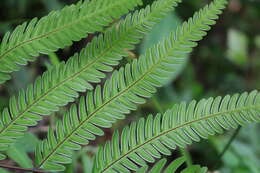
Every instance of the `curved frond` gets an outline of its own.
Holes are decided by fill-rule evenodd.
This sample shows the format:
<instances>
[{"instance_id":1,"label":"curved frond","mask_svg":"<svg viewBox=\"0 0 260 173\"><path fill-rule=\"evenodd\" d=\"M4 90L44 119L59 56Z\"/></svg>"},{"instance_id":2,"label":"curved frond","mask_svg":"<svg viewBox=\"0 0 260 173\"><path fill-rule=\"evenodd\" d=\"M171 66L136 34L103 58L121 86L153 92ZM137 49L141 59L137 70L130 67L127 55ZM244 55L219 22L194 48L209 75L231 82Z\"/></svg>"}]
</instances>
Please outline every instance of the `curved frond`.
<instances>
[{"instance_id":1,"label":"curved frond","mask_svg":"<svg viewBox=\"0 0 260 173\"><path fill-rule=\"evenodd\" d=\"M12 97L9 104L9 108L5 108L0 119L0 145L2 150L4 150L19 137L23 135L28 126L36 125L38 121L42 119L42 115L48 115L55 111L58 111L59 107L65 105L69 102L73 102L79 95L78 92L82 92L93 89L91 83L99 83L101 78L105 78L105 72L109 72L113 70L112 66L117 65L122 58L122 57L126 55L126 48L133 49L134 45L138 43L145 33L149 32L152 26L158 22L164 16L177 5L178 0L166 0L155 2L152 7L148 6L147 8L137 11L132 15L129 14L126 19L121 21L118 26L113 27L102 35L94 38L90 44L78 54L76 54L69 59L67 63L63 63L46 72L36 80L35 84L28 87L26 91L21 91L18 97Z\"/></svg>"},{"instance_id":2,"label":"curved frond","mask_svg":"<svg viewBox=\"0 0 260 173\"><path fill-rule=\"evenodd\" d=\"M75 104L71 107L70 111L65 114L62 121L58 122L55 133L50 129L48 134L48 138L38 146L36 154L37 165L39 168L59 170L63 168L59 164L71 163L71 154L72 150L79 150L81 145L86 145L90 140L94 140L96 135L103 135L101 128L106 128L111 127L114 122L119 119L123 119L127 113L137 108L137 105L145 102L145 98L149 98L156 91L156 87L162 86L169 77L181 67L183 62L185 62L186 54L192 50L192 47L196 46L195 42L201 40L207 31L217 18L226 3L226 0L216 0L209 6L207 6L199 12L191 19L186 23L167 39L153 48L148 50L146 54L137 60L134 60L132 64L127 64L125 68L121 68L120 70L113 73L111 79L106 81L103 88L97 86L95 90L88 93L86 97L81 97L78 108Z\"/></svg>"},{"instance_id":3,"label":"curved frond","mask_svg":"<svg viewBox=\"0 0 260 173\"><path fill-rule=\"evenodd\" d=\"M177 173L177 169L179 169L181 165L185 162L185 159L183 157L179 157L181 158L176 159L170 163L167 167L165 166L167 161L166 159L162 159L156 162L153 167L149 170L149 173ZM202 167L198 165L193 165L189 167L182 170L180 173L205 173L207 172L207 168L206 167ZM140 168L135 172L138 173L147 173L148 171L148 167L147 165L145 166ZM131 172L127 169L123 167L122 168L120 171L122 173L129 173ZM111 171L109 172L114 172L112 171Z\"/></svg>"},{"instance_id":4,"label":"curved frond","mask_svg":"<svg viewBox=\"0 0 260 173\"><path fill-rule=\"evenodd\" d=\"M159 158L163 155L171 155L171 149L175 149L177 146L183 148L190 144L194 141L198 142L202 138L206 139L211 135L222 133L224 129L228 130L232 128L236 128L240 125L244 125L250 122L260 122L260 93L257 91L253 91L248 94L247 92L240 94L228 95L223 98L219 97L199 100L199 102L193 101L189 103L182 102L181 104L176 104L162 115L158 114L154 117L150 114L147 119L142 118L137 122L132 123L129 127L124 128L120 137L118 132L115 132L111 142L106 143L105 146L100 148L96 157L95 172L111 172L111 170L119 170L123 166L130 170L134 170L139 166L145 166L147 162L154 162L155 158Z\"/></svg>"},{"instance_id":5,"label":"curved frond","mask_svg":"<svg viewBox=\"0 0 260 173\"><path fill-rule=\"evenodd\" d=\"M44 54L48 54L64 47L71 45L73 41L78 41L87 36L88 33L93 33L97 31L101 31L103 27L108 25L112 22L114 18L118 18L129 11L129 9L133 9L136 5L141 4L142 0L93 0L91 1L87 0L85 1L81 1L75 5L67 6L59 11L53 11L48 15L40 19L35 18L30 21L16 27L12 33L8 32L3 38L0 48L0 84L10 79L10 73L19 70L21 65L26 65L29 61L33 61L40 53Z\"/></svg>"}]
</instances>

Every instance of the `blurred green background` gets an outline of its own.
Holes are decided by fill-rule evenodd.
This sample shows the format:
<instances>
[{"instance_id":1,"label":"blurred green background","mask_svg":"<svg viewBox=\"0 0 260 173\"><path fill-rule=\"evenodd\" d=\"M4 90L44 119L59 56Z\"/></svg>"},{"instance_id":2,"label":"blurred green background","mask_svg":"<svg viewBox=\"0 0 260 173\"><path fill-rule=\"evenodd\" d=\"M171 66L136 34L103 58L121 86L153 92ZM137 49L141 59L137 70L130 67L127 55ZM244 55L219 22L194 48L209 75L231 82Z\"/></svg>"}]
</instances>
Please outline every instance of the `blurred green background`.
<instances>
[{"instance_id":1,"label":"blurred green background","mask_svg":"<svg viewBox=\"0 0 260 173\"><path fill-rule=\"evenodd\" d=\"M88 173L91 167L93 155L98 145L111 138L112 131L118 128L122 129L124 125L128 124L142 116L146 116L150 113L162 112L171 107L175 103L182 101L190 101L193 99L199 99L207 97L229 94L256 89L260 89L260 47L260 0L230 0L228 7L215 26L211 30L206 38L202 40L197 48L189 55L190 59L179 74L176 80L170 82L164 87L150 100L145 105L141 105L139 109L128 116L126 120L119 122L114 125L113 129L105 129L107 136L99 138L81 151L75 154L75 158L73 163L67 166L68 168L66 172L83 172ZM218 136L212 137L208 140L203 140L199 143L195 143L187 149L191 156L193 163L197 163L204 166L208 166L211 171L215 170L226 173L260 173L260 126L255 123L246 127L242 127L226 152L221 159L219 155L230 139L235 130ZM20 71L12 74L14 78L5 84L0 86L0 110L8 105L9 97L17 93L20 88L24 88L52 65L61 61L65 61L72 55L83 47L92 39L95 33L80 41L71 46L59 51L49 56L41 56L34 62L25 67ZM4 33L13 30L15 26L34 17L42 17L52 10L59 9L68 4L78 2L75 0L0 0L0 38L2 38ZM156 25L151 33L146 36L141 44L136 47L122 63L123 64L136 58L145 51L145 49L155 44L184 21L191 17L193 13L211 1L207 0L192 0L194 1L183 0L175 12L170 13L160 24ZM18 165L22 167L29 168L33 166L33 151L38 141L46 136L48 125L54 126L56 119L60 118L68 106L55 113L50 119L46 118L36 127L30 128L30 132L26 134L24 138L12 146L8 154L11 159L3 161L4 164L14 165ZM181 153L175 151L171 157L173 159ZM153 0L145 0L145 5L152 3ZM6 171L0 168L0 172Z\"/></svg>"}]
</instances>

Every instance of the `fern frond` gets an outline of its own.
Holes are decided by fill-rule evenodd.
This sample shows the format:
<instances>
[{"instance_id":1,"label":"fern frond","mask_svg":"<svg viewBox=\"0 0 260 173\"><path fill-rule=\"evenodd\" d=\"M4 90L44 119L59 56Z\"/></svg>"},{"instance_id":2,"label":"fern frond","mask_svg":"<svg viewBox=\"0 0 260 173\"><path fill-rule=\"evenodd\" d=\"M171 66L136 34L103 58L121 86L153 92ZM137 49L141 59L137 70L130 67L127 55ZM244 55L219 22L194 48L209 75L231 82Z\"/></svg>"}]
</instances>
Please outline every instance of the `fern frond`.
<instances>
[{"instance_id":1,"label":"fern frond","mask_svg":"<svg viewBox=\"0 0 260 173\"><path fill-rule=\"evenodd\" d=\"M170 155L171 153L170 149L175 149L177 146L183 148L190 144L194 141L198 142L202 138L207 139L209 135L214 135L218 133L223 133L223 129L228 130L232 128L236 128L240 125L244 125L250 122L260 122L260 93L257 91L253 91L248 94L247 92L240 94L228 95L223 98L219 97L199 100L199 102L193 101L188 104L184 102L180 104L176 104L162 115L158 113L154 118L151 114L145 121L142 117L137 123L133 123L128 127L124 128L120 138L118 132L115 132L111 142L106 143L105 146L100 148L96 157L95 172L113 172L112 170L118 171L124 167L130 170L135 170L139 166L145 166L147 162L154 162L155 158L159 158L163 155Z\"/></svg>"},{"instance_id":2,"label":"fern frond","mask_svg":"<svg viewBox=\"0 0 260 173\"><path fill-rule=\"evenodd\" d=\"M150 169L149 173L176 173L178 168L185 162L185 159L183 157L179 157L181 158L176 159L169 164L165 169L165 166L167 161L166 159L162 159L156 162L154 166ZM202 167L198 165L193 165L189 167L182 170L180 173L205 173L207 172L207 168L206 167ZM140 168L135 172L138 173L147 173L148 171L148 167L147 165L145 166ZM119 173L129 172L129 170L124 167L123 166ZM113 172L112 170L111 172Z\"/></svg>"},{"instance_id":3,"label":"fern frond","mask_svg":"<svg viewBox=\"0 0 260 173\"><path fill-rule=\"evenodd\" d=\"M95 90L88 93L86 97L81 97L78 109L75 104L71 107L70 111L65 114L62 121L58 122L55 133L50 129L48 134L48 138L41 143L37 148L36 157L38 168L58 170L62 169L61 164L67 163L71 162L71 154L72 150L79 150L81 145L86 145L90 140L94 140L96 135L103 135L102 127L106 128L111 127L112 123L119 119L123 119L128 112L137 108L137 104L141 104L145 102L145 98L149 98L156 91L156 87L163 85L171 75L168 74L178 71L178 68L182 67L182 63L185 62L186 53L191 51L192 47L196 46L195 41L202 39L206 32L205 31L210 29L209 25L212 25L217 18L226 3L226 0L216 0L211 5L206 7L195 15L193 19L191 19L176 31L176 36L173 34L167 39L153 48L148 50L146 54L137 60L134 60L132 64L127 64L125 68L121 68L120 70L113 73L111 79L106 81L103 88L97 86Z\"/></svg>"},{"instance_id":4,"label":"fern frond","mask_svg":"<svg viewBox=\"0 0 260 173\"><path fill-rule=\"evenodd\" d=\"M30 21L16 27L12 33L9 32L5 34L0 47L0 84L10 79L10 73L19 70L21 65L26 65L29 61L33 61L40 53L44 54L48 54L64 47L71 45L73 41L78 41L87 36L88 33L93 33L97 31L101 31L103 27L109 25L114 18L118 18L142 2L141 0L93 0L91 1L87 0L83 2L81 1L75 5L67 6L60 11L55 11L44 17L39 20L35 18Z\"/></svg>"},{"instance_id":5,"label":"fern frond","mask_svg":"<svg viewBox=\"0 0 260 173\"><path fill-rule=\"evenodd\" d=\"M109 72L113 70L112 66L117 65L118 63L126 53L125 48L134 49L133 45L138 43L145 33L149 32L153 25L159 22L166 14L176 6L179 0L164 0L156 2L153 5L136 12L132 15L129 14L126 19L121 21L118 26L114 26L103 35L94 38L92 42L84 49L79 53L70 58L66 64L62 63L56 67L44 73L43 76L37 79L34 85L29 86L26 91L22 90L17 98L15 97L11 98L9 109L5 107L0 120L0 144L2 151L4 150L19 137L23 135L28 126L36 125L38 121L42 119L42 115L48 115L58 110L60 106L66 105L68 102L72 102L79 96L78 92L82 92L93 89L91 83L96 83L100 82L100 79L105 77L105 72Z\"/></svg>"}]
</instances>

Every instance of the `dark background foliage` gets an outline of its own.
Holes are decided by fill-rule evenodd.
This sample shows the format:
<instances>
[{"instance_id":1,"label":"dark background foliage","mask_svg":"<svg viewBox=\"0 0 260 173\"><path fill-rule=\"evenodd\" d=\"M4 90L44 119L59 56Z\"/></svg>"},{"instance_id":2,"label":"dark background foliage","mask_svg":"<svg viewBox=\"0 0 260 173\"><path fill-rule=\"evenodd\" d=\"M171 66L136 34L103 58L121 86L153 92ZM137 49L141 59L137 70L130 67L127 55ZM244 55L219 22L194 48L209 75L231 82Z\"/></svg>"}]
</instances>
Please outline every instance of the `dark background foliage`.
<instances>
[{"instance_id":1,"label":"dark background foliage","mask_svg":"<svg viewBox=\"0 0 260 173\"><path fill-rule=\"evenodd\" d=\"M96 146L111 138L112 131L117 128L121 129L126 124L150 113L163 112L172 105L177 102L190 100L251 90L260 88L260 81L258 80L260 75L260 29L260 0L230 0L229 6L208 35L190 55L190 59L176 80L168 83L168 85L160 89L158 93L146 104L141 106L137 111L129 115L127 119L114 125L113 129L106 129L106 137L99 138L90 145L85 147L82 151L75 154L75 162L68 166L67 172L87 172L92 163L91 161L93 154L96 150ZM249 126L241 128L238 134L232 142L229 148L221 159L219 155L230 139L234 131L218 136L212 137L208 140L190 146L187 150L190 154L193 163L198 163L209 167L210 170L217 169L221 172L256 173L260 173L260 143L259 136L260 125L253 124ZM61 61L65 61L72 55L86 45L97 33L95 33L69 47L59 51L49 56L43 55L34 62L25 67L20 71L13 74L13 79L5 84L0 86L0 110L7 105L10 96L16 94L20 88L24 88L52 65ZM34 17L42 17L52 10L59 9L65 5L77 2L74 0L1 0L0 5L0 39L6 31L13 30L15 26ZM176 11L170 14L158 25L154 29L151 34L147 35L142 44L137 46L135 51L129 52L129 56L121 63L123 64L139 56L148 47L155 43L174 29L183 21L188 19L197 10L211 1L206 0L200 1L197 0L191 1L184 0L179 6ZM10 148L7 155L14 161L8 160L4 161L4 164L17 165L24 167L31 167L33 158L32 153L37 142L46 136L46 132L48 125L54 126L56 119L60 117L69 106L67 106L51 117L45 119L36 128L30 128L30 132L21 140ZM181 153L176 150L172 156L172 160ZM145 4L150 4L154 0L145 0Z\"/></svg>"}]
</instances>

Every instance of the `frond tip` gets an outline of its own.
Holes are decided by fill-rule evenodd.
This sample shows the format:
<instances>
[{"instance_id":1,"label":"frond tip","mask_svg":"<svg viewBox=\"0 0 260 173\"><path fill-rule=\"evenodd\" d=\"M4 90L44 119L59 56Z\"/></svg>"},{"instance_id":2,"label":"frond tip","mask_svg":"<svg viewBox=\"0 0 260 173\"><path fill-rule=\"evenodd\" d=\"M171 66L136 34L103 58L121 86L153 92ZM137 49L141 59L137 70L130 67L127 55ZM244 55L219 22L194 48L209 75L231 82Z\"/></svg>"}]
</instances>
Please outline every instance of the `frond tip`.
<instances>
[{"instance_id":1,"label":"frond tip","mask_svg":"<svg viewBox=\"0 0 260 173\"><path fill-rule=\"evenodd\" d=\"M199 102L193 101L188 104L184 102L175 105L170 109L163 114L165 115L158 114L154 117L150 115L146 120L140 119L137 123L133 123L128 127L124 128L120 138L118 132L115 132L111 142L106 143L104 147L100 148L95 161L96 161L95 168L96 172L109 172L109 170L119 170L125 167L130 170L135 170L140 166L145 166L147 162L154 162L156 158L160 158L161 154L166 155L170 155L171 153L169 149L174 149L178 146L183 148L190 144L194 141L198 142L202 138L209 138L207 136L222 133L224 129L228 130L232 128L236 128L240 125L244 125L250 122L260 122L260 92L255 90L249 93L246 92L240 95L238 94L228 95L223 98L219 97L199 100Z\"/></svg>"}]
</instances>

